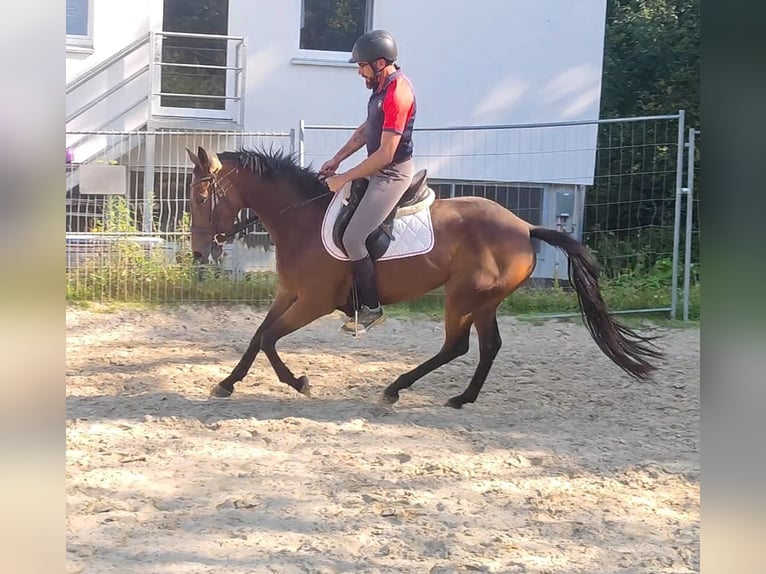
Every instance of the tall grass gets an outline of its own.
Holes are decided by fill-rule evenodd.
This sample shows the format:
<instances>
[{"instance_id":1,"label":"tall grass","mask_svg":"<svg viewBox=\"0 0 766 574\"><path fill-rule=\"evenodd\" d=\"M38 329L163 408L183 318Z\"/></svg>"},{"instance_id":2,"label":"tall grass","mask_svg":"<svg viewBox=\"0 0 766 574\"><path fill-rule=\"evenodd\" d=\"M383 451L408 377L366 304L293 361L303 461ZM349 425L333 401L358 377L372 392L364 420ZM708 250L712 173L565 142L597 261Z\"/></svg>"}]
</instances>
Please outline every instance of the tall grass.
<instances>
[{"instance_id":1,"label":"tall grass","mask_svg":"<svg viewBox=\"0 0 766 574\"><path fill-rule=\"evenodd\" d=\"M268 305L276 293L277 275L271 272L251 272L237 278L215 267L195 268L189 254L170 263L155 252L128 238L109 244L104 251L83 265L68 272L66 278L66 299L75 302L230 302ZM593 247L598 258L610 261L602 273L601 284L605 300L612 311L666 308L670 306L672 266L670 259L656 257L655 252L646 254L632 253L629 265L615 266L615 246L602 242ZM578 312L577 295L566 286L556 284L548 288L521 287L500 305L500 313L519 315L565 314ZM131 222L135 220L122 198L116 198L106 204L103 220L93 231L97 233L131 233L136 231ZM418 313L441 317L445 297L440 289L414 300L389 306L391 313ZM690 298L690 319L699 319L701 302L699 266L694 265ZM189 253L189 245L179 244L179 253ZM183 220L180 237L188 237L183 228L189 220ZM684 275L679 268L679 278Z\"/></svg>"},{"instance_id":2,"label":"tall grass","mask_svg":"<svg viewBox=\"0 0 766 574\"><path fill-rule=\"evenodd\" d=\"M276 293L277 275L271 272L253 272L236 279L223 272L208 268L198 271L187 261L171 264L156 261L140 247L136 250L121 244L117 250L121 252L104 265L87 267L67 274L66 295L68 301L181 302L237 302L268 305ZM604 297L612 311L670 307L670 280L664 277L665 271L647 275L622 274L612 278L603 278L601 284ZM577 313L578 309L576 294L568 287L557 285L550 287L521 287L501 304L499 311L505 314L524 315ZM441 316L444 300L443 291L437 290L417 299L390 306L393 312L414 312ZM690 319L700 318L701 295L699 282L694 282L690 292Z\"/></svg>"}]
</instances>

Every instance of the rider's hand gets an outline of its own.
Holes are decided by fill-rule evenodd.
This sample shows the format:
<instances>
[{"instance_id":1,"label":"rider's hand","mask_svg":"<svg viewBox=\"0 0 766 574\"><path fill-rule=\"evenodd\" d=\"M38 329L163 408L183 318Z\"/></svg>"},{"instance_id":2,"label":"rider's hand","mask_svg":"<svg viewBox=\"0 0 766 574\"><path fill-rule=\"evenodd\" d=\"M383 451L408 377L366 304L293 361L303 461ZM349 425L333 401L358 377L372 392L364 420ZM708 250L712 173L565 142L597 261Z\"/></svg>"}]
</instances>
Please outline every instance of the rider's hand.
<instances>
[{"instance_id":1,"label":"rider's hand","mask_svg":"<svg viewBox=\"0 0 766 574\"><path fill-rule=\"evenodd\" d=\"M340 162L334 159L327 160L321 167L319 171L319 175L324 178L327 178L335 174L340 164Z\"/></svg>"},{"instance_id":2,"label":"rider's hand","mask_svg":"<svg viewBox=\"0 0 766 574\"><path fill-rule=\"evenodd\" d=\"M337 175L333 175L326 179L325 182L330 190L334 193L337 193L347 182L347 180L343 174L339 174Z\"/></svg>"}]
</instances>

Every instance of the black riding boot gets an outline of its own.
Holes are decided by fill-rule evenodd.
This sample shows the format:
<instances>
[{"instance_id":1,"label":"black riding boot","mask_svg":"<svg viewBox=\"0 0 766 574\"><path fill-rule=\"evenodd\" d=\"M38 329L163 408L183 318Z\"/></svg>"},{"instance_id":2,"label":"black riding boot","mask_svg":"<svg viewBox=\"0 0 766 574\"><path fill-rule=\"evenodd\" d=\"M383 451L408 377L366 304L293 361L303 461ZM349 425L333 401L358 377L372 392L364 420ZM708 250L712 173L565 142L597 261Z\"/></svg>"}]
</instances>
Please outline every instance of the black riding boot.
<instances>
[{"instance_id":1,"label":"black riding boot","mask_svg":"<svg viewBox=\"0 0 766 574\"><path fill-rule=\"evenodd\" d=\"M374 263L369 255L361 260L351 262L354 282L357 293L359 307L356 316L356 321L352 318L342 326L342 330L349 333L364 333L374 325L382 323L385 319L382 307L379 302L376 287Z\"/></svg>"}]
</instances>

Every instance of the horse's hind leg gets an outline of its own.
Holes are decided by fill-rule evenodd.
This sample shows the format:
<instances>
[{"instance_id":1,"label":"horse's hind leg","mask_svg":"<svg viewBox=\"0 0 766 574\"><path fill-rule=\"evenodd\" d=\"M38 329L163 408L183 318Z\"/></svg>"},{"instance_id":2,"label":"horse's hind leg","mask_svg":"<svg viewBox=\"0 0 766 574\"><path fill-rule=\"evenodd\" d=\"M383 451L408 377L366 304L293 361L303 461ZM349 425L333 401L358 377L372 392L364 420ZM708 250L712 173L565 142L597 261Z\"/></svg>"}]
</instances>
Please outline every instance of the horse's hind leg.
<instances>
[{"instance_id":1,"label":"horse's hind leg","mask_svg":"<svg viewBox=\"0 0 766 574\"><path fill-rule=\"evenodd\" d=\"M470 332L472 321L470 314L462 314L455 309L456 305L451 305L449 298L445 307L445 339L442 347L438 353L414 369L399 376L383 393L382 401L388 404L395 404L399 398L399 391L409 387L416 381L439 367L468 352L469 348Z\"/></svg>"},{"instance_id":2,"label":"horse's hind leg","mask_svg":"<svg viewBox=\"0 0 766 574\"><path fill-rule=\"evenodd\" d=\"M289 309L295 299L295 295L279 289L264 319L257 329L241 359L229 376L212 388L210 393L212 397L223 398L229 397L233 392L235 383L242 380L247 374L261 347L261 339L263 332Z\"/></svg>"},{"instance_id":3,"label":"horse's hind leg","mask_svg":"<svg viewBox=\"0 0 766 574\"><path fill-rule=\"evenodd\" d=\"M456 408L461 408L463 404L475 402L484 383L492 365L501 347L502 343L497 322L496 313L497 304L494 306L476 311L472 314L478 335L480 348L480 360L468 388L462 394L448 400L447 405Z\"/></svg>"}]
</instances>

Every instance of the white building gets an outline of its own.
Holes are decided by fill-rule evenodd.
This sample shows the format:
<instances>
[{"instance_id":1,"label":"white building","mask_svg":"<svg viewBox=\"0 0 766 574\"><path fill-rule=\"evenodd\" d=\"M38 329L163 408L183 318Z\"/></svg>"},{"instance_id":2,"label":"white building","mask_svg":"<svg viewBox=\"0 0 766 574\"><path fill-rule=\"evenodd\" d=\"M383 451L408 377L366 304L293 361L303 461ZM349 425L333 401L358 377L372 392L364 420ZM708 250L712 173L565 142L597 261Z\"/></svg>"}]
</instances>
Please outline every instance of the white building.
<instances>
[{"instance_id":1,"label":"white building","mask_svg":"<svg viewBox=\"0 0 766 574\"><path fill-rule=\"evenodd\" d=\"M347 139L349 131L310 128L315 125L356 127L364 118L368 93L353 64L347 63L352 43L364 29L383 28L393 32L399 46L401 66L414 83L418 102L414 156L418 167L427 167L434 186L443 194L487 194L533 222L556 227L559 213L567 213L566 226L579 236L584 190L593 181L597 126L575 123L599 118L606 0L485 0L471 3L454 0L192 0L67 0L67 140L77 165L100 159L127 164L129 172L155 176L131 180L133 188L156 193L171 173L181 174L189 167L181 148L189 142L172 140L163 150L155 138L93 135L90 131L214 130L232 132L278 132L277 142L297 148L301 120L308 126L303 133L306 163L321 164ZM487 126L576 122L572 125L507 129L442 130L451 126ZM536 277L551 277L554 254L543 245ZM228 149L245 139L218 139ZM68 193L79 183L75 172L68 181Z\"/></svg>"}]
</instances>

